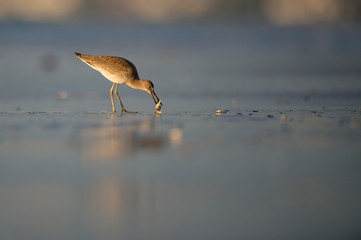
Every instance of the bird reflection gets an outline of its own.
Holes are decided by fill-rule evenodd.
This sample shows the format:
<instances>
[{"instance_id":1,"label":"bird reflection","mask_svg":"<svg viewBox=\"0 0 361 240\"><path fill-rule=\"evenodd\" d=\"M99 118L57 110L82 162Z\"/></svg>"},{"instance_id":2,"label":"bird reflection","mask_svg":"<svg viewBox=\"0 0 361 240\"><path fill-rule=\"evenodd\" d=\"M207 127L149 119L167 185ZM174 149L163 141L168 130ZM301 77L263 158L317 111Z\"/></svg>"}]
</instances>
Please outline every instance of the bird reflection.
<instances>
[{"instance_id":1,"label":"bird reflection","mask_svg":"<svg viewBox=\"0 0 361 240\"><path fill-rule=\"evenodd\" d=\"M166 145L167 139L155 130L154 123L154 117L142 119L136 118L122 118L122 116L117 116L111 115L109 119L101 121L93 125L82 127L80 132L77 137L79 141L78 147L80 147L81 157L84 160L91 160L102 161L113 160L123 158L141 150L160 150Z\"/></svg>"}]
</instances>

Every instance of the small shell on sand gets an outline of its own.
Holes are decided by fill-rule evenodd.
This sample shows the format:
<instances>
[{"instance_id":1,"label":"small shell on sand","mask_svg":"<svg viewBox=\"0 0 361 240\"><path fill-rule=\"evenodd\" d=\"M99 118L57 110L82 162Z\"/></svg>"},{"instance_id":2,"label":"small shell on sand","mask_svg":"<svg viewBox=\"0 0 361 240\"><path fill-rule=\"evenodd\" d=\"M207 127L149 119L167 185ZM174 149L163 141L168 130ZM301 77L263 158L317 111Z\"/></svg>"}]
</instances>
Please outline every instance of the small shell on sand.
<instances>
[{"instance_id":1,"label":"small shell on sand","mask_svg":"<svg viewBox=\"0 0 361 240\"><path fill-rule=\"evenodd\" d=\"M217 110L216 113L216 115L220 115L228 112L228 110Z\"/></svg>"}]
</instances>

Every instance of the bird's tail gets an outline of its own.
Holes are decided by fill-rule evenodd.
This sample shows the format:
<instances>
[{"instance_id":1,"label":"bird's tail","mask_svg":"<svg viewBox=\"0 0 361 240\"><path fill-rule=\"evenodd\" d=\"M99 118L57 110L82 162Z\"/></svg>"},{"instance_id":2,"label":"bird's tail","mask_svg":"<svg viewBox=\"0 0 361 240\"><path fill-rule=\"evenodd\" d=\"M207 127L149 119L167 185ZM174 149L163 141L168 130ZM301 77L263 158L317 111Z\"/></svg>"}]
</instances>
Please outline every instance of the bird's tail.
<instances>
[{"instance_id":1,"label":"bird's tail","mask_svg":"<svg viewBox=\"0 0 361 240\"><path fill-rule=\"evenodd\" d=\"M79 57L79 56L83 55L77 52L74 52L74 55Z\"/></svg>"}]
</instances>

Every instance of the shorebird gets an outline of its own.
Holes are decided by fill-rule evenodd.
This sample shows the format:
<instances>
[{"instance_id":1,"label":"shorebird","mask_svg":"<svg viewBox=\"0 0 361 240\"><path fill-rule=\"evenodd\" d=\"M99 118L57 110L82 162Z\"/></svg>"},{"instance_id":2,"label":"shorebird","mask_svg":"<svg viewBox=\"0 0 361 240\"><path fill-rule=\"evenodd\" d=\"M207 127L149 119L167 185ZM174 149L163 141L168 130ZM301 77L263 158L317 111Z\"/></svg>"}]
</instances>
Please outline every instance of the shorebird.
<instances>
[{"instance_id":1,"label":"shorebird","mask_svg":"<svg viewBox=\"0 0 361 240\"><path fill-rule=\"evenodd\" d=\"M143 90L149 93L152 97L156 105L156 106L163 105L158 97L155 92L153 83L149 80L144 80L140 79L136 68L134 64L128 60L124 58L113 56L102 56L86 55L75 52L74 53L77 57L84 62L94 69L100 72L104 77L113 82L110 92L111 99L113 112L117 112L114 105L113 94L113 90L115 86L114 92L122 108L122 112L131 113L137 113L135 112L127 111L122 103L118 94L118 84L125 84L135 89Z\"/></svg>"}]
</instances>

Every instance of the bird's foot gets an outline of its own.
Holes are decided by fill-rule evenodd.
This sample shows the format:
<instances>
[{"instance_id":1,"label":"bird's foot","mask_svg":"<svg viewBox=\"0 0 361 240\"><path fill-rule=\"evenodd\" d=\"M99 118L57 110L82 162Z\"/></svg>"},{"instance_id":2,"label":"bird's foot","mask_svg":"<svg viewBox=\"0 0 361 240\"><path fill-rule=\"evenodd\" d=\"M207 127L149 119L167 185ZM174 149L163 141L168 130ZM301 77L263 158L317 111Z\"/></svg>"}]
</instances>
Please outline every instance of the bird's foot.
<instances>
[{"instance_id":1,"label":"bird's foot","mask_svg":"<svg viewBox=\"0 0 361 240\"><path fill-rule=\"evenodd\" d=\"M133 113L134 114L139 112L137 112L129 111L125 109L122 109L122 113Z\"/></svg>"}]
</instances>

